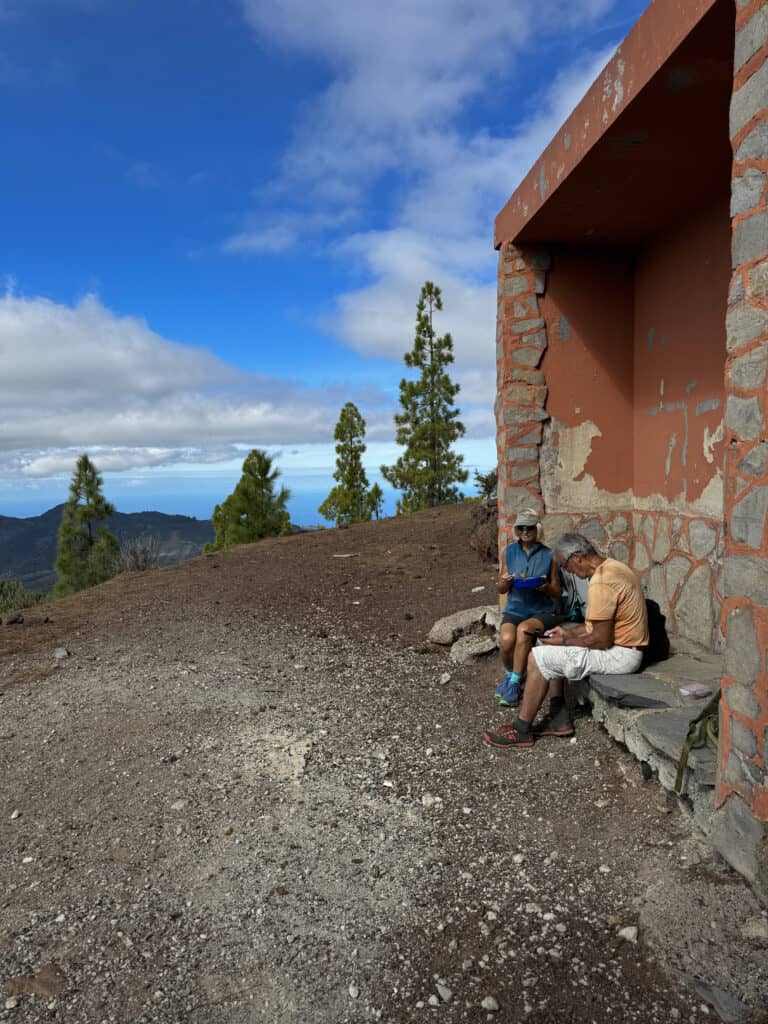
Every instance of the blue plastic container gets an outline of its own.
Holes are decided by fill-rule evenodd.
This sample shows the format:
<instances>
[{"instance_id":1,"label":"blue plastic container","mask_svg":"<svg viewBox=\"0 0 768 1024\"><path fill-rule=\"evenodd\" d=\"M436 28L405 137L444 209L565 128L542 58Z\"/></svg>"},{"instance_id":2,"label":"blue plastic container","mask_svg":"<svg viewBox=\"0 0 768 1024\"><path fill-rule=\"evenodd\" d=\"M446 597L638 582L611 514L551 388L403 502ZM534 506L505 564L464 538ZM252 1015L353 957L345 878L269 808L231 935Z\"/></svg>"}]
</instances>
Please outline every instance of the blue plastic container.
<instances>
[{"instance_id":1,"label":"blue plastic container","mask_svg":"<svg viewBox=\"0 0 768 1024\"><path fill-rule=\"evenodd\" d=\"M533 576L535 577L521 578L515 578L513 585L514 589L528 589L537 588L543 585L546 581L546 576Z\"/></svg>"}]
</instances>

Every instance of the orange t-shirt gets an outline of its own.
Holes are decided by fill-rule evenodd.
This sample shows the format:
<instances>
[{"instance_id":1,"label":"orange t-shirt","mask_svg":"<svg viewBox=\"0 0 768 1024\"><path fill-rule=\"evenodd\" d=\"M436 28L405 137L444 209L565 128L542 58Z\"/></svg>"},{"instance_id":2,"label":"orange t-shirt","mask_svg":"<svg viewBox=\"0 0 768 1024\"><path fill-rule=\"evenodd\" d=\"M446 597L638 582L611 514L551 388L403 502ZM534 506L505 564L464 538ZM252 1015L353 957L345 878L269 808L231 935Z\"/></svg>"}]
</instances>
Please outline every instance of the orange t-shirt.
<instances>
[{"instance_id":1,"label":"orange t-shirt","mask_svg":"<svg viewBox=\"0 0 768 1024\"><path fill-rule=\"evenodd\" d=\"M647 646L649 639L645 599L639 578L627 565L608 557L595 571L589 582L586 621L614 620L614 644L627 647Z\"/></svg>"}]
</instances>

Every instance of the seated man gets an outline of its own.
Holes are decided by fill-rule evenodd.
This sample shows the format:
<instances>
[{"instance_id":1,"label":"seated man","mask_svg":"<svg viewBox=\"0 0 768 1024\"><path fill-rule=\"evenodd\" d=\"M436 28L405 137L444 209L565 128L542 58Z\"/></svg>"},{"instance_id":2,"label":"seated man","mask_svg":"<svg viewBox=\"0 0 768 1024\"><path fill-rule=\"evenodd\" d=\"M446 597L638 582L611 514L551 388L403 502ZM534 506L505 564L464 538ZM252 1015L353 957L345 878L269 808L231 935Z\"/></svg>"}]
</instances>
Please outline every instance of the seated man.
<instances>
[{"instance_id":1,"label":"seated man","mask_svg":"<svg viewBox=\"0 0 768 1024\"><path fill-rule=\"evenodd\" d=\"M640 669L642 650L649 641L645 599L639 578L631 569L619 561L601 556L587 539L578 533L563 534L553 551L563 570L583 579L589 578L586 623L556 626L548 631L529 655L526 685L519 714L513 723L483 734L484 741L490 745L504 748L533 746L537 736L571 736L574 729L564 700L564 679L579 680L593 672L613 674L630 674ZM532 724L549 689L551 699L549 714L536 728Z\"/></svg>"}]
</instances>

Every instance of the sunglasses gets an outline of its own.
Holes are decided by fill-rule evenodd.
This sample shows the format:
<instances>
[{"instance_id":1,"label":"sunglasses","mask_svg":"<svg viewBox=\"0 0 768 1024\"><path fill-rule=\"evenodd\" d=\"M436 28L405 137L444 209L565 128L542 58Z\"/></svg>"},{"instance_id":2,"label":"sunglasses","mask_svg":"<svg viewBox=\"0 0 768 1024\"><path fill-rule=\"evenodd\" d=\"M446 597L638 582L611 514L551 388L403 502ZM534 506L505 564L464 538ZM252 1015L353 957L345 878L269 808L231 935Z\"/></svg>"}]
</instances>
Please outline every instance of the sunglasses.
<instances>
[{"instance_id":1,"label":"sunglasses","mask_svg":"<svg viewBox=\"0 0 768 1024\"><path fill-rule=\"evenodd\" d=\"M536 526L521 525L514 528L520 532L527 531L525 532L532 531L536 531Z\"/></svg>"}]
</instances>

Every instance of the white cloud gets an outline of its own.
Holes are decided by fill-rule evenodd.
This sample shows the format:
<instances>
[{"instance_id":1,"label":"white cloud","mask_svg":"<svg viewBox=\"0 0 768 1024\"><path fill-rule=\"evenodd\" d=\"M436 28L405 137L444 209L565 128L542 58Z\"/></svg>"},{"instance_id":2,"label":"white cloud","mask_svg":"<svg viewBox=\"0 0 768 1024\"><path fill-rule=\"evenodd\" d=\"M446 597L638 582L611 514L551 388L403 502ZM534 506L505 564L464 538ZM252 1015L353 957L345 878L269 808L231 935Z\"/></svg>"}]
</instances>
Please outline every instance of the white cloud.
<instances>
[{"instance_id":1,"label":"white cloud","mask_svg":"<svg viewBox=\"0 0 768 1024\"><path fill-rule=\"evenodd\" d=\"M514 133L499 136L482 127L462 131L460 117L484 90L503 89L519 54L539 36L565 34L606 12L613 0L520 0L500 6L491 0L394 0L386 6L372 0L241 0L246 20L262 39L320 62L329 75L327 85L309 106L284 156L281 176L262 191L269 218L246 230L225 244L229 251L285 250L307 236L296 226L315 218L315 230L332 229L327 237L334 254L368 279L363 286L339 295L321 320L322 327L364 355L399 359L412 343L416 302L421 284L429 278L442 287L445 308L437 326L454 337L456 360L453 376L463 387L458 399L468 425L494 432L496 257L492 247L493 218L610 56L610 51L586 54L556 76L544 95L524 97L534 112L525 122L519 100L510 95L511 121L520 123ZM398 176L398 200L384 229L341 233L332 218L336 208L362 209L385 171ZM295 204L295 195L303 196L300 211Z\"/></svg>"},{"instance_id":2,"label":"white cloud","mask_svg":"<svg viewBox=\"0 0 768 1024\"><path fill-rule=\"evenodd\" d=\"M371 418L374 430L381 430L387 419L391 436L391 411L383 413L388 399L378 392L332 388L322 391L231 367L206 350L186 346L159 336L141 319L117 316L92 295L71 307L40 298L24 298L8 292L0 303L0 475L38 477L69 471L79 451L99 451L98 465L101 470L121 470L160 465L215 462L236 457L239 447L308 441L332 435L339 409L348 399L379 411Z\"/></svg>"}]
</instances>

